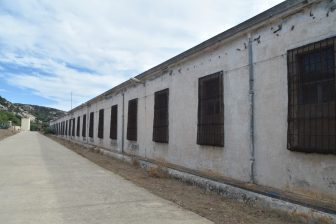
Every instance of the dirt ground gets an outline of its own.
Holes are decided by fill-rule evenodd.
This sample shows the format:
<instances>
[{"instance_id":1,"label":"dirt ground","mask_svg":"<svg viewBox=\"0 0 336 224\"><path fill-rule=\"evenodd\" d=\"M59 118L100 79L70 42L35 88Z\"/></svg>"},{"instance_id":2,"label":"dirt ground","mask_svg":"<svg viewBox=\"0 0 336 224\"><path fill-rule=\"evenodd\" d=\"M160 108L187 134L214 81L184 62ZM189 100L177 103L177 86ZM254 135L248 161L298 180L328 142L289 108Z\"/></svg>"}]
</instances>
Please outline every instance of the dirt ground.
<instances>
[{"instance_id":1,"label":"dirt ground","mask_svg":"<svg viewBox=\"0 0 336 224\"><path fill-rule=\"evenodd\" d=\"M222 197L214 192L210 192L193 185L189 185L185 183L169 177L155 170L146 171L142 169L135 163L131 164L99 154L80 145L52 136L47 136L75 152L102 167L119 175L141 187L146 189L156 195L173 202L188 210L192 211L216 223L239 224L249 224L253 223L264 224L287 224L301 223L291 217L271 211L251 206L244 203Z\"/></svg>"},{"instance_id":2,"label":"dirt ground","mask_svg":"<svg viewBox=\"0 0 336 224\"><path fill-rule=\"evenodd\" d=\"M16 134L17 132L6 129L0 129L0 140L1 140L12 135Z\"/></svg>"}]
</instances>

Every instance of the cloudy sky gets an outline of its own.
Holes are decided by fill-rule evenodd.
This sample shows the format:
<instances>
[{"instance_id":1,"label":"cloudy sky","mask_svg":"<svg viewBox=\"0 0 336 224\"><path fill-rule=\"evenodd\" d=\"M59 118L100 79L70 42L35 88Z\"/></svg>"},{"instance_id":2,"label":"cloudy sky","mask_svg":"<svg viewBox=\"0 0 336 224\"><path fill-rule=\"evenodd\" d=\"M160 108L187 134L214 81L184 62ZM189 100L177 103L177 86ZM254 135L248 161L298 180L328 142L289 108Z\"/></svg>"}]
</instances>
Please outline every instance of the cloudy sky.
<instances>
[{"instance_id":1,"label":"cloudy sky","mask_svg":"<svg viewBox=\"0 0 336 224\"><path fill-rule=\"evenodd\" d=\"M281 2L281 0L246 0L242 1L212 0L102 0L0 0L0 95L13 102L43 105L65 110L69 110L71 106L70 93L73 92L73 106L78 105L130 78L148 69L253 16Z\"/></svg>"}]
</instances>

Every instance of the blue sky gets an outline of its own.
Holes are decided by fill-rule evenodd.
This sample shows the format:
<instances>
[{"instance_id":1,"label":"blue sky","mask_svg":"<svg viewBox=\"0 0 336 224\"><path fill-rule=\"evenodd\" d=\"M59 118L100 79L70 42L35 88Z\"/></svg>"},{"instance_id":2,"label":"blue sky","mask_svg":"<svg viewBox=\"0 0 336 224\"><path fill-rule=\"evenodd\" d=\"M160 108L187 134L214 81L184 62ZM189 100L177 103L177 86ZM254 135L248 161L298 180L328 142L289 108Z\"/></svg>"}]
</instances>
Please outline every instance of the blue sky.
<instances>
[{"instance_id":1,"label":"blue sky","mask_svg":"<svg viewBox=\"0 0 336 224\"><path fill-rule=\"evenodd\" d=\"M257 14L281 2L277 0L253 0L236 1L214 0L125 0L121 1L109 0L59 0L55 1L45 0L0 0L0 95L13 102L34 104L52 107L64 110L69 110L71 106L70 93L73 92L73 106L76 106L144 71Z\"/></svg>"}]
</instances>

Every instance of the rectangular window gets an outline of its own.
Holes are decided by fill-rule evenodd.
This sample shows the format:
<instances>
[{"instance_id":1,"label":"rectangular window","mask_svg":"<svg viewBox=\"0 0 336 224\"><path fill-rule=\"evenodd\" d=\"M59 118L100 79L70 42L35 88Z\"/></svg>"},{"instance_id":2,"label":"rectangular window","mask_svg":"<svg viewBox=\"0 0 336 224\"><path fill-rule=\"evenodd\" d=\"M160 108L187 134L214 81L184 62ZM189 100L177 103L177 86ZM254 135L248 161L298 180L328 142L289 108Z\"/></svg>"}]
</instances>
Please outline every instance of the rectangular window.
<instances>
[{"instance_id":1,"label":"rectangular window","mask_svg":"<svg viewBox=\"0 0 336 224\"><path fill-rule=\"evenodd\" d=\"M113 139L117 139L117 132L118 116L118 105L115 105L111 107L111 112L110 129L110 138Z\"/></svg>"},{"instance_id":2,"label":"rectangular window","mask_svg":"<svg viewBox=\"0 0 336 224\"><path fill-rule=\"evenodd\" d=\"M86 137L86 114L83 115L82 130L82 137Z\"/></svg>"},{"instance_id":3,"label":"rectangular window","mask_svg":"<svg viewBox=\"0 0 336 224\"><path fill-rule=\"evenodd\" d=\"M289 150L313 153L329 153L336 154L336 126L335 117L336 113L335 70L336 37L327 39L313 43L294 49L287 51L287 57L288 79L288 144L287 146Z\"/></svg>"},{"instance_id":4,"label":"rectangular window","mask_svg":"<svg viewBox=\"0 0 336 224\"><path fill-rule=\"evenodd\" d=\"M99 110L99 115L98 130L98 138L103 138L104 134L104 109L100 109L102 110Z\"/></svg>"},{"instance_id":5,"label":"rectangular window","mask_svg":"<svg viewBox=\"0 0 336 224\"><path fill-rule=\"evenodd\" d=\"M220 146L224 146L224 111L223 88L223 72L218 72L214 74L199 78L198 99L198 114L197 137L197 144L202 145Z\"/></svg>"},{"instance_id":6,"label":"rectangular window","mask_svg":"<svg viewBox=\"0 0 336 224\"><path fill-rule=\"evenodd\" d=\"M69 119L68 128L68 136L71 136L71 129L72 125L71 122L72 124L72 119Z\"/></svg>"},{"instance_id":7,"label":"rectangular window","mask_svg":"<svg viewBox=\"0 0 336 224\"><path fill-rule=\"evenodd\" d=\"M89 137L93 138L94 126L94 112L92 112L90 113L89 128Z\"/></svg>"},{"instance_id":8,"label":"rectangular window","mask_svg":"<svg viewBox=\"0 0 336 224\"><path fill-rule=\"evenodd\" d=\"M72 121L72 136L75 136L75 118L73 118Z\"/></svg>"},{"instance_id":9,"label":"rectangular window","mask_svg":"<svg viewBox=\"0 0 336 224\"><path fill-rule=\"evenodd\" d=\"M68 120L66 120L65 131L65 135L68 135Z\"/></svg>"},{"instance_id":10,"label":"rectangular window","mask_svg":"<svg viewBox=\"0 0 336 224\"><path fill-rule=\"evenodd\" d=\"M127 139L129 140L136 141L137 139L137 116L138 98L131 100L128 103L128 114L127 133Z\"/></svg>"},{"instance_id":11,"label":"rectangular window","mask_svg":"<svg viewBox=\"0 0 336 224\"><path fill-rule=\"evenodd\" d=\"M78 116L77 119L77 125L76 136L79 137L80 135L80 116Z\"/></svg>"},{"instance_id":12,"label":"rectangular window","mask_svg":"<svg viewBox=\"0 0 336 224\"><path fill-rule=\"evenodd\" d=\"M164 90L156 92L155 91L154 110L153 133L153 141L163 143L168 143L169 135L169 127L168 129L169 123L168 113L169 97L169 89L164 89Z\"/></svg>"}]
</instances>

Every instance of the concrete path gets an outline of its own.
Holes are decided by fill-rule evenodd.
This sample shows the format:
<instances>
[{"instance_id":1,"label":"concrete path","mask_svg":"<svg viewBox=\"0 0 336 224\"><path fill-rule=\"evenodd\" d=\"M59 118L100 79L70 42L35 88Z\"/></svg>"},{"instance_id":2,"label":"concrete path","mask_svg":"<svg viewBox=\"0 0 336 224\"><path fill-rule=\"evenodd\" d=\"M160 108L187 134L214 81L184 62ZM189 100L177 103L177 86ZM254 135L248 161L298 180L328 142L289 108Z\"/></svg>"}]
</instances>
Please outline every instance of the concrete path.
<instances>
[{"instance_id":1,"label":"concrete path","mask_svg":"<svg viewBox=\"0 0 336 224\"><path fill-rule=\"evenodd\" d=\"M71 223L75 224L94 223L100 224L109 223L165 223L202 224L211 222L189 211L184 210L173 203L160 198L137 186L117 175L100 167L44 136L35 132L24 132L0 141L0 223L7 224L52 224Z\"/></svg>"}]
</instances>

